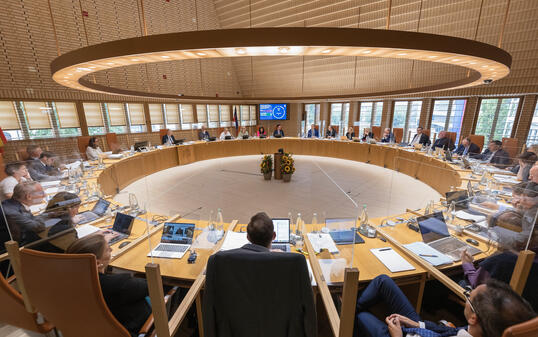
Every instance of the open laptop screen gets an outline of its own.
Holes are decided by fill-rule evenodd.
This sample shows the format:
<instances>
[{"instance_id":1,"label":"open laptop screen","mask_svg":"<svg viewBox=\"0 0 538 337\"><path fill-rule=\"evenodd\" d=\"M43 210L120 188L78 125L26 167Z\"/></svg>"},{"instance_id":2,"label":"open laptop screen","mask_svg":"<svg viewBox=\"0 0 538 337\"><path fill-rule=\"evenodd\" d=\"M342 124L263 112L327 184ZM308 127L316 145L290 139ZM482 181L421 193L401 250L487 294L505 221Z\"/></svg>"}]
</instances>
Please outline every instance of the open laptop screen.
<instances>
[{"instance_id":1,"label":"open laptop screen","mask_svg":"<svg viewBox=\"0 0 538 337\"><path fill-rule=\"evenodd\" d=\"M162 243L192 244L193 237L195 228L195 224L189 223L172 223L166 222L164 225L161 240Z\"/></svg>"},{"instance_id":2,"label":"open laptop screen","mask_svg":"<svg viewBox=\"0 0 538 337\"><path fill-rule=\"evenodd\" d=\"M455 202L455 210L467 209L468 207L468 191L466 190L457 190L459 191L454 191L446 192L445 195L447 203L447 205L451 205L452 202Z\"/></svg>"},{"instance_id":3,"label":"open laptop screen","mask_svg":"<svg viewBox=\"0 0 538 337\"><path fill-rule=\"evenodd\" d=\"M280 219L272 219L276 236L273 242L274 243L289 243L290 241L290 219L286 219L282 218Z\"/></svg>"},{"instance_id":4,"label":"open laptop screen","mask_svg":"<svg viewBox=\"0 0 538 337\"><path fill-rule=\"evenodd\" d=\"M424 216L418 217L417 220L424 243L429 243L436 240L446 237L450 236L448 229L443 216L442 212L437 212Z\"/></svg>"},{"instance_id":5,"label":"open laptop screen","mask_svg":"<svg viewBox=\"0 0 538 337\"><path fill-rule=\"evenodd\" d=\"M111 203L101 198L97 201L97 202L92 210L92 212L99 216L104 215L110 204Z\"/></svg>"},{"instance_id":6,"label":"open laptop screen","mask_svg":"<svg viewBox=\"0 0 538 337\"><path fill-rule=\"evenodd\" d=\"M115 219L113 226L114 231L126 234L130 234L132 224L135 218L131 216L126 214L121 213L117 213Z\"/></svg>"}]
</instances>

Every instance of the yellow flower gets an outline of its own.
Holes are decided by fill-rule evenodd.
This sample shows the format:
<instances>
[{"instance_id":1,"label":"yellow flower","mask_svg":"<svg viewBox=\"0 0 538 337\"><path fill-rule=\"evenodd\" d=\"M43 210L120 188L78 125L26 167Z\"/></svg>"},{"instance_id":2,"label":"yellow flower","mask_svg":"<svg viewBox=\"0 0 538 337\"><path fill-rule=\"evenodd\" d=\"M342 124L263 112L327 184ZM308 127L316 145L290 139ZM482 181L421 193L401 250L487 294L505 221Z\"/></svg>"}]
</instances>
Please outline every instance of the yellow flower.
<instances>
[{"instance_id":1,"label":"yellow flower","mask_svg":"<svg viewBox=\"0 0 538 337\"><path fill-rule=\"evenodd\" d=\"M288 173L290 172L290 167L288 166L287 165L284 169L285 172Z\"/></svg>"}]
</instances>

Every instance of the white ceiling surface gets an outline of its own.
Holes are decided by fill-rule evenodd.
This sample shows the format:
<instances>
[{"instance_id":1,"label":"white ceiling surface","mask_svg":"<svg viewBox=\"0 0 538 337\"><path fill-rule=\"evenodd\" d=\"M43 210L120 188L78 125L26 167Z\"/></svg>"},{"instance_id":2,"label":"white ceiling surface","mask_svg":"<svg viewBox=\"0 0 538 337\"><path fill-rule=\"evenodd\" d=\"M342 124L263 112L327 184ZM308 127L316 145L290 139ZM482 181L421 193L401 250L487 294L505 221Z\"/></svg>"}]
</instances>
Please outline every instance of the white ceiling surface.
<instances>
[{"instance_id":1,"label":"white ceiling surface","mask_svg":"<svg viewBox=\"0 0 538 337\"><path fill-rule=\"evenodd\" d=\"M358 57L284 57L268 57L175 61L128 67L101 72L94 77L97 83L128 89L174 94L218 96L279 96L336 95L398 89L444 82L465 76L465 70L445 65L424 62ZM56 41L52 24L51 13L55 23L60 53L103 42L143 35L140 0L50 0L51 12L47 0L3 0L0 7L0 97L75 99L126 99L120 97L82 92L62 87L51 80L50 63L57 55ZM508 2L510 3L502 46L513 56L512 72L508 77L490 85L438 93L434 95L478 95L538 92L538 0L392 0L389 29L433 33L472 39L497 45L501 32ZM144 10L148 34L214 29L260 27L350 27L386 29L389 0L289 0L143 0ZM479 20L479 11L483 2L483 9ZM89 16L83 17L81 11L86 11Z\"/></svg>"}]
</instances>

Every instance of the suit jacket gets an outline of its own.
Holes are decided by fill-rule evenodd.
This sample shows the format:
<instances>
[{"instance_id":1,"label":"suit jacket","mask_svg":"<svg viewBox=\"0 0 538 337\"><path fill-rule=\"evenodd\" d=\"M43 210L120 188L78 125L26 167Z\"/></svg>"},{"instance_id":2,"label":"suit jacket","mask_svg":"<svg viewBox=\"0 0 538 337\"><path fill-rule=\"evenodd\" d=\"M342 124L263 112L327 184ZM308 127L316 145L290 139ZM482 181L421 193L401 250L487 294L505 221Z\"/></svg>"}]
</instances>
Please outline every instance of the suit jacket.
<instances>
[{"instance_id":1,"label":"suit jacket","mask_svg":"<svg viewBox=\"0 0 538 337\"><path fill-rule=\"evenodd\" d=\"M108 307L117 320L130 332L132 336L137 336L140 329L151 313L151 308L145 298L150 295L149 294L146 280L139 278L135 278L126 273L110 274L103 274L99 273L99 279L103 296Z\"/></svg>"},{"instance_id":2,"label":"suit jacket","mask_svg":"<svg viewBox=\"0 0 538 337\"><path fill-rule=\"evenodd\" d=\"M202 140L210 138L209 132L207 131L203 132L201 130L198 134L199 141L200 140Z\"/></svg>"},{"instance_id":3,"label":"suit jacket","mask_svg":"<svg viewBox=\"0 0 538 337\"><path fill-rule=\"evenodd\" d=\"M326 137L332 137L332 138L336 137L336 132L334 129L331 131L327 130L326 135Z\"/></svg>"},{"instance_id":4,"label":"suit jacket","mask_svg":"<svg viewBox=\"0 0 538 337\"><path fill-rule=\"evenodd\" d=\"M392 132L387 136L386 136L381 139L381 142L388 143L394 142L395 140L394 134Z\"/></svg>"},{"instance_id":5,"label":"suit jacket","mask_svg":"<svg viewBox=\"0 0 538 337\"><path fill-rule=\"evenodd\" d=\"M167 144L168 142L168 135L164 135L162 138L162 144ZM176 141L174 136L172 135L170 136L172 140L172 144L176 143L174 142Z\"/></svg>"},{"instance_id":6,"label":"suit jacket","mask_svg":"<svg viewBox=\"0 0 538 337\"><path fill-rule=\"evenodd\" d=\"M492 158L488 162L497 167L503 168L508 166L511 162L509 155L506 151L500 149L494 153ZM489 159L491 155L491 150L487 149L481 154L480 154L473 156L473 158L483 160L487 160Z\"/></svg>"},{"instance_id":7,"label":"suit jacket","mask_svg":"<svg viewBox=\"0 0 538 337\"><path fill-rule=\"evenodd\" d=\"M455 146L451 139L447 137L443 138L440 138L435 141L432 147L433 150L438 147L444 149L444 150L449 149L447 150L453 151L455 148Z\"/></svg>"},{"instance_id":8,"label":"suit jacket","mask_svg":"<svg viewBox=\"0 0 538 337\"><path fill-rule=\"evenodd\" d=\"M308 337L317 335L317 325L313 294L305 257L299 254L270 252L267 248L252 244L247 244L241 248L217 253L208 258L203 310L205 336L210 337L287 337Z\"/></svg>"},{"instance_id":9,"label":"suit jacket","mask_svg":"<svg viewBox=\"0 0 538 337\"><path fill-rule=\"evenodd\" d=\"M36 217L29 211L25 208L23 204L16 200L12 199L7 199L2 202L2 206L14 241L18 241L20 245L41 239L36 233L45 230L45 225L40 217Z\"/></svg>"},{"instance_id":10,"label":"suit jacket","mask_svg":"<svg viewBox=\"0 0 538 337\"><path fill-rule=\"evenodd\" d=\"M284 137L284 133L283 130L274 130L273 135L274 136L281 135L279 136Z\"/></svg>"},{"instance_id":11,"label":"suit jacket","mask_svg":"<svg viewBox=\"0 0 538 337\"><path fill-rule=\"evenodd\" d=\"M361 140L364 141L366 141L366 138L374 138L374 136L373 132L369 132L368 134L364 134Z\"/></svg>"},{"instance_id":12,"label":"suit jacket","mask_svg":"<svg viewBox=\"0 0 538 337\"><path fill-rule=\"evenodd\" d=\"M419 139L418 143L426 146L431 144L430 137L423 133L420 136L420 141ZM412 143L418 135L418 132L413 138L411 142Z\"/></svg>"},{"instance_id":13,"label":"suit jacket","mask_svg":"<svg viewBox=\"0 0 538 337\"><path fill-rule=\"evenodd\" d=\"M480 150L480 149L476 144L472 143L470 143L467 153L469 155L479 154ZM465 148L463 145L464 144L460 144L457 149L456 148L455 154L462 155L464 154Z\"/></svg>"},{"instance_id":14,"label":"suit jacket","mask_svg":"<svg viewBox=\"0 0 538 337\"><path fill-rule=\"evenodd\" d=\"M307 138L311 138L314 137L319 138L319 131L316 129L314 129L314 135L312 135L312 130L310 129L307 134Z\"/></svg>"},{"instance_id":15,"label":"suit jacket","mask_svg":"<svg viewBox=\"0 0 538 337\"><path fill-rule=\"evenodd\" d=\"M30 161L28 166L28 170L32 179L36 181L52 181L60 179L56 176L60 174L58 169L51 166L45 165L39 160Z\"/></svg>"},{"instance_id":16,"label":"suit jacket","mask_svg":"<svg viewBox=\"0 0 538 337\"><path fill-rule=\"evenodd\" d=\"M346 138L350 140L355 137L355 133L353 132L349 133L348 131L346 134Z\"/></svg>"}]
</instances>

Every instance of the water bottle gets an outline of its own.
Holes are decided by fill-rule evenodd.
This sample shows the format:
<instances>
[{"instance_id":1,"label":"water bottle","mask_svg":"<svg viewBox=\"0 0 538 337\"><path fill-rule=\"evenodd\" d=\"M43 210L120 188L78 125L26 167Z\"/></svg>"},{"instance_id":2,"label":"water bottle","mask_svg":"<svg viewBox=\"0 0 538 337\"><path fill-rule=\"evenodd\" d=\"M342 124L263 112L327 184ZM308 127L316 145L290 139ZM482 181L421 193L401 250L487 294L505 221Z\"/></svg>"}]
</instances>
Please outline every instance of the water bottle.
<instances>
[{"instance_id":1,"label":"water bottle","mask_svg":"<svg viewBox=\"0 0 538 337\"><path fill-rule=\"evenodd\" d=\"M217 227L216 225L217 233L217 238L220 239L223 235L223 226L224 224L222 212L221 208L218 208L217 215Z\"/></svg>"},{"instance_id":2,"label":"water bottle","mask_svg":"<svg viewBox=\"0 0 538 337\"><path fill-rule=\"evenodd\" d=\"M208 224L208 233L207 240L212 243L216 243L217 241L217 237L215 228L215 224L213 218L213 210L211 210L209 215Z\"/></svg>"},{"instance_id":3,"label":"water bottle","mask_svg":"<svg viewBox=\"0 0 538 337\"><path fill-rule=\"evenodd\" d=\"M364 203L363 208L360 218L360 228L362 229L366 229L368 225L368 220L367 205L365 204Z\"/></svg>"},{"instance_id":4,"label":"water bottle","mask_svg":"<svg viewBox=\"0 0 538 337\"><path fill-rule=\"evenodd\" d=\"M312 222L312 226L314 231L317 231L318 220L317 219L317 213L313 213Z\"/></svg>"},{"instance_id":5,"label":"water bottle","mask_svg":"<svg viewBox=\"0 0 538 337\"><path fill-rule=\"evenodd\" d=\"M303 233L303 228L302 224L301 213L298 213L297 216L296 224L296 228L295 235L296 233L295 245L297 249L302 249L304 244Z\"/></svg>"},{"instance_id":6,"label":"water bottle","mask_svg":"<svg viewBox=\"0 0 538 337\"><path fill-rule=\"evenodd\" d=\"M138 208L139 208L137 199L135 194L133 193L129 193L129 205L131 209L132 212L138 212Z\"/></svg>"}]
</instances>

